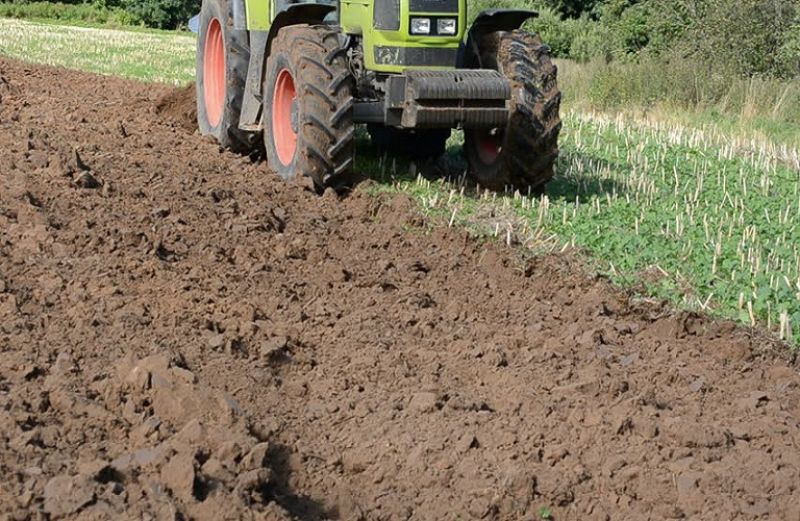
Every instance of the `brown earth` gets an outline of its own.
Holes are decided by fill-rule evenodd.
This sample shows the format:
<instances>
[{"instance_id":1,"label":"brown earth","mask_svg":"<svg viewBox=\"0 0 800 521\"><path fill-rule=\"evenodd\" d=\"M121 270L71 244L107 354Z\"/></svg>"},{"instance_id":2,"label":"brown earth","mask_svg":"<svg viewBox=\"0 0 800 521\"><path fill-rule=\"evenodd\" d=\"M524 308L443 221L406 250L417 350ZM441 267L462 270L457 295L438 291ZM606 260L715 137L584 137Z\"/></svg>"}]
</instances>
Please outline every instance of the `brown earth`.
<instances>
[{"instance_id":1,"label":"brown earth","mask_svg":"<svg viewBox=\"0 0 800 521\"><path fill-rule=\"evenodd\" d=\"M360 190L342 200L283 183L261 165L228 153L187 130L163 104L182 96L169 88L0 60L0 519L295 519L532 520L546 518L546 506L556 520L642 519L800 519L800 377L794 366L734 326L635 302L600 278L589 276L574 257L556 256L524 261L513 251L425 221L404 196L373 197Z\"/></svg>"}]
</instances>

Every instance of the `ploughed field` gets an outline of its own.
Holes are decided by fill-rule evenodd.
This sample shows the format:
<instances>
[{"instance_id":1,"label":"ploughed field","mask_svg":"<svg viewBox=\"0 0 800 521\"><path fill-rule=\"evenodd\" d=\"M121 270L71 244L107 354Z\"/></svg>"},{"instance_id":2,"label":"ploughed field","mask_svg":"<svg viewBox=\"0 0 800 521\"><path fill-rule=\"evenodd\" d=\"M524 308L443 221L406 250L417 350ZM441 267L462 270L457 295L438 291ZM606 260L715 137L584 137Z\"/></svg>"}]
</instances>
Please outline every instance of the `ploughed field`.
<instances>
[{"instance_id":1,"label":"ploughed field","mask_svg":"<svg viewBox=\"0 0 800 521\"><path fill-rule=\"evenodd\" d=\"M224 151L191 131L193 92L0 59L0 519L436 519L560 520L651 519L800 519L800 374L781 352L731 325L633 300L568 255L525 259L512 250L425 219L405 195L370 195L362 188L342 199L281 182L262 165Z\"/></svg>"}]
</instances>

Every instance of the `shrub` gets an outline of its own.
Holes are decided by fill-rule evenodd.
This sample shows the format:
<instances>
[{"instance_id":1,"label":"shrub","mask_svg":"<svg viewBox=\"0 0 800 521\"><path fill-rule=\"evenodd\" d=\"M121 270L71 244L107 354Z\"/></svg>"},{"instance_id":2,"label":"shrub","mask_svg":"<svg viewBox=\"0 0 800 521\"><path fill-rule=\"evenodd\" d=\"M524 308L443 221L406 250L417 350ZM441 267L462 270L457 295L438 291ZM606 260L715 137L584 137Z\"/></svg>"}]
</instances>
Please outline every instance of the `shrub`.
<instances>
[{"instance_id":1,"label":"shrub","mask_svg":"<svg viewBox=\"0 0 800 521\"><path fill-rule=\"evenodd\" d=\"M778 52L778 62L786 77L800 77L800 9L795 20L791 26L786 30L782 45Z\"/></svg>"},{"instance_id":2,"label":"shrub","mask_svg":"<svg viewBox=\"0 0 800 521\"><path fill-rule=\"evenodd\" d=\"M600 58L606 62L610 61L615 47L615 39L613 34L607 28L600 24L593 22L585 16L576 21L577 27L570 48L569 57L577 61L584 63L596 58Z\"/></svg>"},{"instance_id":3,"label":"shrub","mask_svg":"<svg viewBox=\"0 0 800 521\"><path fill-rule=\"evenodd\" d=\"M131 25L138 22L133 16L119 8L111 8L89 4L77 4L46 2L33 2L31 3L0 3L0 16L25 19L44 19L96 24L113 25Z\"/></svg>"},{"instance_id":4,"label":"shrub","mask_svg":"<svg viewBox=\"0 0 800 521\"><path fill-rule=\"evenodd\" d=\"M525 28L540 34L542 40L550 46L555 57L585 60L598 55L605 55L609 47L607 38L602 34L606 31L595 21L591 20L588 14L576 19L563 19L555 7L562 6L583 4L579 2L564 2L545 0L516 0L509 5L508 0L471 0L468 5L471 21L483 10L493 8L506 8L510 7L533 10L538 12L539 16L527 22ZM594 5L594 2L583 2L584 3Z\"/></svg>"},{"instance_id":5,"label":"shrub","mask_svg":"<svg viewBox=\"0 0 800 521\"><path fill-rule=\"evenodd\" d=\"M728 73L748 76L761 75L780 77L790 77L797 74L796 65L797 50L792 44L800 11L796 0L676 0L669 2L658 0L609 0L599 9L601 21L617 39L616 47L619 55L637 55L642 52L659 55L677 53L712 65L717 69Z\"/></svg>"},{"instance_id":6,"label":"shrub","mask_svg":"<svg viewBox=\"0 0 800 521\"><path fill-rule=\"evenodd\" d=\"M532 31L539 33L543 41L551 47L554 56L564 58L571 57L571 51L573 43L576 37L575 30L575 25L567 21L562 20L556 12L546 8L540 8L538 17L531 20L526 24L526 28Z\"/></svg>"},{"instance_id":7,"label":"shrub","mask_svg":"<svg viewBox=\"0 0 800 521\"><path fill-rule=\"evenodd\" d=\"M191 17L199 12L200 6L198 0L123 0L123 5L126 10L148 27L164 29L172 29L185 27Z\"/></svg>"}]
</instances>

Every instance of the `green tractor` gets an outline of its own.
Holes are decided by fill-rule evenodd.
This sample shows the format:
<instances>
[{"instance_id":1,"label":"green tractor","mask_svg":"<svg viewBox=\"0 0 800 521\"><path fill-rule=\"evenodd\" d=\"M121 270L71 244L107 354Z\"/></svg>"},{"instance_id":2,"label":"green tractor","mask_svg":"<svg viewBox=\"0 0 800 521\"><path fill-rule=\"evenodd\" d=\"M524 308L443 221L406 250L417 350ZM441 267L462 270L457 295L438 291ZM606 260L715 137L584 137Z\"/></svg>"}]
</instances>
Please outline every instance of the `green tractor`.
<instances>
[{"instance_id":1,"label":"green tractor","mask_svg":"<svg viewBox=\"0 0 800 521\"><path fill-rule=\"evenodd\" d=\"M535 35L519 29L536 12L508 9L487 10L477 16L472 26L467 28L467 0L203 0L198 26L197 85L198 122L201 133L215 137L223 147L246 153L258 148L262 139L269 167L288 180L301 174L310 178L318 190L343 188L353 180L355 125L365 124L375 147L382 151L432 159L442 154L452 129L464 129L464 151L471 175L483 188L500 189L540 190L553 176L558 147L560 94L549 48Z\"/></svg>"}]
</instances>

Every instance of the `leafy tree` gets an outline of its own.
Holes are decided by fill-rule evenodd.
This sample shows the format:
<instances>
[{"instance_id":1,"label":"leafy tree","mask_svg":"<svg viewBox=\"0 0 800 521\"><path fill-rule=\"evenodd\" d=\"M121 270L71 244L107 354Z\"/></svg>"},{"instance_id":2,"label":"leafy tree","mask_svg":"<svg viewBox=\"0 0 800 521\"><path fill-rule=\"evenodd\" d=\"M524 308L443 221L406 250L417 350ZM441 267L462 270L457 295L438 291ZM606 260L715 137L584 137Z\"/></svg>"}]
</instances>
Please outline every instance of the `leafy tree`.
<instances>
[{"instance_id":1,"label":"leafy tree","mask_svg":"<svg viewBox=\"0 0 800 521\"><path fill-rule=\"evenodd\" d=\"M647 4L650 12L649 36L656 44L652 50L665 53L668 49L685 56L691 56L732 72L747 75L791 76L792 43L800 14L800 7L796 0L674 0L667 5L657 0L649 0Z\"/></svg>"},{"instance_id":2,"label":"leafy tree","mask_svg":"<svg viewBox=\"0 0 800 521\"><path fill-rule=\"evenodd\" d=\"M552 8L564 17L571 18L578 18L584 15L593 15L596 8L603 0L545 0L545 4Z\"/></svg>"},{"instance_id":3,"label":"leafy tree","mask_svg":"<svg viewBox=\"0 0 800 521\"><path fill-rule=\"evenodd\" d=\"M199 4L198 0L123 0L123 7L144 24L149 27L167 29L171 29L186 25L190 18L199 11Z\"/></svg>"}]
</instances>

